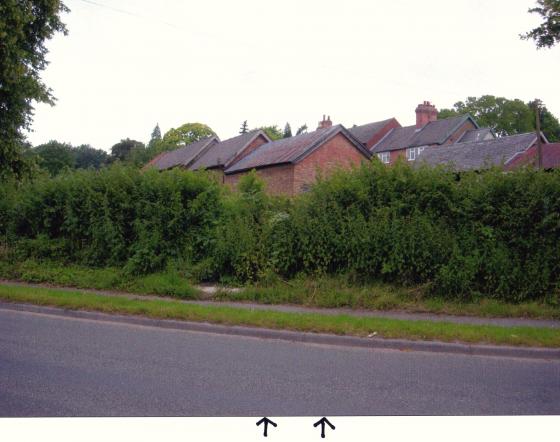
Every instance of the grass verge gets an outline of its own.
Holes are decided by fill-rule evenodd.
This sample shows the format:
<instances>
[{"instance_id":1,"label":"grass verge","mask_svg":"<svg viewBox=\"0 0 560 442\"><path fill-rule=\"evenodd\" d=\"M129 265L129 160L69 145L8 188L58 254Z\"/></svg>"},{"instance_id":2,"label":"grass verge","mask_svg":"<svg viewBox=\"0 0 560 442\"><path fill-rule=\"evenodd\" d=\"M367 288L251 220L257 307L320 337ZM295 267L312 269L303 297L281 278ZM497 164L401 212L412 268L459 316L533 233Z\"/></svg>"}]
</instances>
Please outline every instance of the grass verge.
<instances>
[{"instance_id":1,"label":"grass verge","mask_svg":"<svg viewBox=\"0 0 560 442\"><path fill-rule=\"evenodd\" d=\"M19 287L0 285L0 300L13 302L52 306L75 310L85 310L134 315L141 315L153 318L185 320L230 325L240 325L276 329L358 336L364 337L376 331L379 338L399 338L415 340L437 340L447 342L484 343L502 345L548 347L560 347L560 330L556 329L527 327L502 327L487 325L474 325L424 321L410 321L343 315L336 316L305 313L296 313L241 309L228 307L192 305L175 301L141 300L64 291L54 289Z\"/></svg>"}]
</instances>

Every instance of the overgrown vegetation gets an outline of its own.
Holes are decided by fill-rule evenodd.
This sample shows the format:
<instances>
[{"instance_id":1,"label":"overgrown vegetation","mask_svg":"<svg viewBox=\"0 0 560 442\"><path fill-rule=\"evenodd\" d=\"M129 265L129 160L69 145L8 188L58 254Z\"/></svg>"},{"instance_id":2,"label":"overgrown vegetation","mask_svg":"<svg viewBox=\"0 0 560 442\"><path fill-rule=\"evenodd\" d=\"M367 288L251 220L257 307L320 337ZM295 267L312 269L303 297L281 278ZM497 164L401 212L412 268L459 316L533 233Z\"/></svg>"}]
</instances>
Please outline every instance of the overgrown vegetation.
<instances>
[{"instance_id":1,"label":"overgrown vegetation","mask_svg":"<svg viewBox=\"0 0 560 442\"><path fill-rule=\"evenodd\" d=\"M237 325L320 333L329 333L364 337L374 333L377 338L403 338L415 340L437 340L449 342L487 343L507 345L553 347L560 347L560 330L552 328L518 327L505 327L489 325L477 325L422 321L413 321L368 317L357 317L346 315L326 315L269 311L187 304L174 301L128 299L123 297L111 297L50 289L38 288L4 286L0 284L0 299L9 302L20 302L55 306L76 310L89 310L110 313L132 314L165 319L173 319L233 325Z\"/></svg>"},{"instance_id":2,"label":"overgrown vegetation","mask_svg":"<svg viewBox=\"0 0 560 442\"><path fill-rule=\"evenodd\" d=\"M309 276L344 275L357 285L374 281L402 286L422 286L424 295L465 302L487 299L517 303L536 301L558 306L560 294L560 172L546 173L527 169L505 174L497 170L459 175L443 169L413 169L402 163L388 169L376 161L349 172L340 172L318 183L311 191L293 199L268 197L255 173L243 178L238 193L231 193L206 174L175 170L163 173L147 172L116 166L99 171L78 171L0 189L0 231L4 241L4 261L14 263L30 258L100 267L119 267L129 275L144 275L171 267L193 279L231 283L253 283Z\"/></svg>"}]
</instances>

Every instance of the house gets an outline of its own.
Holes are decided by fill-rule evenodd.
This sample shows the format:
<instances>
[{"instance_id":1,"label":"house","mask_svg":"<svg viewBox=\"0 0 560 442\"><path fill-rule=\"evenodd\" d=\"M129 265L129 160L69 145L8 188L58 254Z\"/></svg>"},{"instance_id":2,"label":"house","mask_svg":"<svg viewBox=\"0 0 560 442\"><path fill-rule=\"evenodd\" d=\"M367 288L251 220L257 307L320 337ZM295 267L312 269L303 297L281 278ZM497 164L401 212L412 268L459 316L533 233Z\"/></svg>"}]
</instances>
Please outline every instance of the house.
<instances>
[{"instance_id":1,"label":"house","mask_svg":"<svg viewBox=\"0 0 560 442\"><path fill-rule=\"evenodd\" d=\"M182 167L187 168L190 166L203 154L212 146L220 142L219 138L216 136L211 136L190 144L184 147L171 151L162 152L145 165L143 169L151 168L155 168L160 171L170 169L176 167Z\"/></svg>"},{"instance_id":2,"label":"house","mask_svg":"<svg viewBox=\"0 0 560 442\"><path fill-rule=\"evenodd\" d=\"M369 150L383 138L387 133L393 129L400 128L401 126L399 122L395 118L391 118L386 120L366 124L358 126L354 126L348 130L352 135L366 146Z\"/></svg>"},{"instance_id":3,"label":"house","mask_svg":"<svg viewBox=\"0 0 560 442\"><path fill-rule=\"evenodd\" d=\"M548 143L543 140L542 147L542 168L548 170L560 168L560 143ZM531 165L538 168L537 151L538 149L536 141L534 144L521 154L512 159L512 161L508 163L508 170L517 167L521 167L525 165Z\"/></svg>"},{"instance_id":4,"label":"house","mask_svg":"<svg viewBox=\"0 0 560 442\"><path fill-rule=\"evenodd\" d=\"M414 161L424 149L428 147L452 145L463 137L471 138L484 137L494 137L493 133L485 129L480 129L475 120L469 114L440 120L437 119L437 109L427 100L416 107L416 124L411 126L397 127L392 129L372 147L371 151L385 164L393 164L400 156L409 161Z\"/></svg>"},{"instance_id":5,"label":"house","mask_svg":"<svg viewBox=\"0 0 560 442\"><path fill-rule=\"evenodd\" d=\"M273 194L293 195L308 189L311 184L315 182L318 171L327 175L336 168L348 168L369 160L370 156L369 150L345 128L341 125L332 126L329 119L323 119L316 131L302 134L263 144L225 169L225 183L233 187L237 185L239 178L251 170L255 169L258 175L266 182L268 192Z\"/></svg>"},{"instance_id":6,"label":"house","mask_svg":"<svg viewBox=\"0 0 560 442\"><path fill-rule=\"evenodd\" d=\"M535 133L525 133L516 135L500 137L487 140L461 142L445 148L437 147L430 147L425 149L418 158L417 165L424 164L433 166L442 164L450 166L458 171L479 170L491 167L502 167L506 170L510 170L533 161L536 153L537 137ZM548 157L552 164L555 160L555 153L552 149ZM547 143L546 138L542 134L542 142ZM548 153L548 144L542 144Z\"/></svg>"},{"instance_id":7,"label":"house","mask_svg":"<svg viewBox=\"0 0 560 442\"><path fill-rule=\"evenodd\" d=\"M224 170L230 166L238 162L263 144L271 143L271 139L261 130L254 130L226 140L213 144L188 167L191 170L197 170L204 169L213 171L219 174L221 182L224 182Z\"/></svg>"}]
</instances>

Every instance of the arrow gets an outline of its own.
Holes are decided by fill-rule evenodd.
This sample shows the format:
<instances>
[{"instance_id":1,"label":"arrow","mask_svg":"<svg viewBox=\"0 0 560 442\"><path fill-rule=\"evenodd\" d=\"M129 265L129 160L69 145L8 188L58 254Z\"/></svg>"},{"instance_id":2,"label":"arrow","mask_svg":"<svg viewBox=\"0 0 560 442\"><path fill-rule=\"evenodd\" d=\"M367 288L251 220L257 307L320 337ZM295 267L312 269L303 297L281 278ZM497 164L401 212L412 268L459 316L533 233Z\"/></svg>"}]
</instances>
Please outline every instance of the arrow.
<instances>
[{"instance_id":1,"label":"arrow","mask_svg":"<svg viewBox=\"0 0 560 442\"><path fill-rule=\"evenodd\" d=\"M329 425L333 431L335 428L335 426L331 424L331 422L325 417L324 417L312 425L315 427L317 427L320 423L321 425L321 438L325 438L325 424Z\"/></svg>"},{"instance_id":2,"label":"arrow","mask_svg":"<svg viewBox=\"0 0 560 442\"><path fill-rule=\"evenodd\" d=\"M278 425L266 417L264 417L256 423L257 426L262 425L260 424L264 423L264 437L267 437L267 434L268 424L270 424L275 427Z\"/></svg>"}]
</instances>

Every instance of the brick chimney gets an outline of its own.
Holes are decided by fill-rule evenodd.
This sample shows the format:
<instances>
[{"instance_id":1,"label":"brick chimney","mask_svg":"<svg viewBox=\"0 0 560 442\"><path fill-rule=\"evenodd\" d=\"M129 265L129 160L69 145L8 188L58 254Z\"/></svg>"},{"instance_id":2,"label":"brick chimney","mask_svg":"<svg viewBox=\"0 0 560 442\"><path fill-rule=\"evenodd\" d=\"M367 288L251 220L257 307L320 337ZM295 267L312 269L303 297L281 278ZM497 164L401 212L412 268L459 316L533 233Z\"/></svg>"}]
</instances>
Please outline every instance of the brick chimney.
<instances>
[{"instance_id":1,"label":"brick chimney","mask_svg":"<svg viewBox=\"0 0 560 442\"><path fill-rule=\"evenodd\" d=\"M432 121L436 121L438 112L435 106L428 101L424 101L423 103L418 105L415 111L416 113L416 127L420 128L424 126L428 123Z\"/></svg>"},{"instance_id":2,"label":"brick chimney","mask_svg":"<svg viewBox=\"0 0 560 442\"><path fill-rule=\"evenodd\" d=\"M322 121L319 121L317 130L318 129L323 129L332 127L332 122L329 115L325 120L325 115L323 115L323 117Z\"/></svg>"}]
</instances>

